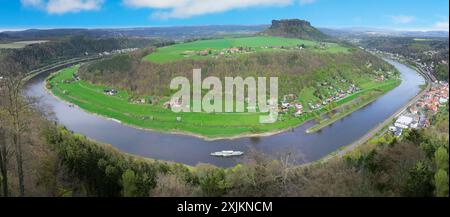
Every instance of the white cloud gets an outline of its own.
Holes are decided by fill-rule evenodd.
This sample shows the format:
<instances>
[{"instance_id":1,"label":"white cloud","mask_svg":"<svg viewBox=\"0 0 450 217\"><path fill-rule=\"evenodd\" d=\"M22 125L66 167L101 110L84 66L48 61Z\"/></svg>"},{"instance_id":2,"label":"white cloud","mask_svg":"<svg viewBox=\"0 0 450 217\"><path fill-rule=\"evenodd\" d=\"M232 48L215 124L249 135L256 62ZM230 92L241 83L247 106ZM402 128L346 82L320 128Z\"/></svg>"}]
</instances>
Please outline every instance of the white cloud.
<instances>
[{"instance_id":1,"label":"white cloud","mask_svg":"<svg viewBox=\"0 0 450 217\"><path fill-rule=\"evenodd\" d=\"M21 0L22 6L34 7L46 11L50 14L62 14L72 12L88 11L92 10L96 10L100 9L104 1L105 0Z\"/></svg>"},{"instance_id":2,"label":"white cloud","mask_svg":"<svg viewBox=\"0 0 450 217\"><path fill-rule=\"evenodd\" d=\"M449 28L449 22L447 21L445 22L437 22L434 27L437 29L448 30Z\"/></svg>"},{"instance_id":3,"label":"white cloud","mask_svg":"<svg viewBox=\"0 0 450 217\"><path fill-rule=\"evenodd\" d=\"M445 17L441 17L446 20L442 21L440 21L435 23L433 27L434 29L439 30L444 30L448 31L449 29L449 17L443 18Z\"/></svg>"},{"instance_id":4,"label":"white cloud","mask_svg":"<svg viewBox=\"0 0 450 217\"><path fill-rule=\"evenodd\" d=\"M155 17L164 19L171 18L188 18L193 16L223 12L235 9L240 9L252 7L274 6L278 6L280 7L292 4L295 0L228 0L224 1L212 0L122 0L127 6L139 8L148 8L157 9L158 11L152 14Z\"/></svg>"},{"instance_id":5,"label":"white cloud","mask_svg":"<svg viewBox=\"0 0 450 217\"><path fill-rule=\"evenodd\" d=\"M406 24L411 23L414 19L414 17L413 16L399 15L394 16L390 15L392 16L388 16L391 20L393 23L398 24Z\"/></svg>"},{"instance_id":6,"label":"white cloud","mask_svg":"<svg viewBox=\"0 0 450 217\"><path fill-rule=\"evenodd\" d=\"M299 1L300 5L302 5L311 4L316 2L316 0L301 0Z\"/></svg>"}]
</instances>

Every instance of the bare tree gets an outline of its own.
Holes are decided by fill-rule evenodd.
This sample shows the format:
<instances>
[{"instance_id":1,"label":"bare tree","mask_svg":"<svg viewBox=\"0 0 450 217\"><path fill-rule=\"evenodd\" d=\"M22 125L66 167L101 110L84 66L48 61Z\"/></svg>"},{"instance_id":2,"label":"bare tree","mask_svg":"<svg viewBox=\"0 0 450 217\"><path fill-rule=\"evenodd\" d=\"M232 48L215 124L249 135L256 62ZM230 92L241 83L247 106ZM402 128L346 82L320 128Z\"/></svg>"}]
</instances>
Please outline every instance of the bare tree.
<instances>
[{"instance_id":1,"label":"bare tree","mask_svg":"<svg viewBox=\"0 0 450 217\"><path fill-rule=\"evenodd\" d=\"M10 147L7 142L6 139L6 130L4 127L6 123L5 118L5 114L6 115L3 111L5 101L3 97L4 95L4 91L5 89L3 83L4 79L2 75L0 78L0 174L1 184L4 198L9 196L8 177L8 165L10 154Z\"/></svg>"},{"instance_id":2,"label":"bare tree","mask_svg":"<svg viewBox=\"0 0 450 217\"><path fill-rule=\"evenodd\" d=\"M1 118L0 121L0 168L1 182L3 194L4 198L9 196L8 177L8 163L10 155L10 149L7 143L6 138L6 130L2 127L4 123L1 123Z\"/></svg>"},{"instance_id":3,"label":"bare tree","mask_svg":"<svg viewBox=\"0 0 450 217\"><path fill-rule=\"evenodd\" d=\"M286 195L289 191L289 184L290 186L289 180L291 173L291 172L295 167L298 158L297 156L297 152L294 150L290 151L287 151L283 153L280 154L279 159L280 164L281 168L281 178L280 183L282 190L282 196L286 196Z\"/></svg>"},{"instance_id":4,"label":"bare tree","mask_svg":"<svg viewBox=\"0 0 450 217\"><path fill-rule=\"evenodd\" d=\"M30 111L31 102L22 96L23 85L25 81L26 74L22 73L11 73L2 78L2 98L3 102L2 108L5 118L5 126L7 126L12 138L11 138L16 162L19 185L19 196L25 196L23 161L23 144L22 138L27 129L29 119L27 118Z\"/></svg>"}]
</instances>

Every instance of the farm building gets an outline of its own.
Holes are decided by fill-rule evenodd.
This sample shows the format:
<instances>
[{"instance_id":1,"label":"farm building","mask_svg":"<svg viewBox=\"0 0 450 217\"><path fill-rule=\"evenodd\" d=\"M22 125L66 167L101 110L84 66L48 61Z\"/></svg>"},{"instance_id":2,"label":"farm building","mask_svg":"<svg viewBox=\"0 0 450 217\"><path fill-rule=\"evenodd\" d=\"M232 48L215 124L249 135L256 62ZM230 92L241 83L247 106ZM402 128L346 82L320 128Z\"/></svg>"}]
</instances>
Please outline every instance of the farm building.
<instances>
[{"instance_id":1,"label":"farm building","mask_svg":"<svg viewBox=\"0 0 450 217\"><path fill-rule=\"evenodd\" d=\"M112 95L110 96L115 95L119 92L117 90L113 89L107 89L103 91L105 92L104 93L107 95Z\"/></svg>"}]
</instances>

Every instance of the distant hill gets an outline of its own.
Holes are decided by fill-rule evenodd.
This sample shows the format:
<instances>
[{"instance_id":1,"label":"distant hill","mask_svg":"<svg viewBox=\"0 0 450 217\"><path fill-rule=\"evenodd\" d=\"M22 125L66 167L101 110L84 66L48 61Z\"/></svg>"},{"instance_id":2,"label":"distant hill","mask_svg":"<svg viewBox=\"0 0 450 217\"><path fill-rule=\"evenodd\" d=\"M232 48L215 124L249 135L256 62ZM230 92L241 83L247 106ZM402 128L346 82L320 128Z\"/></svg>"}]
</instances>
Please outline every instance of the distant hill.
<instances>
[{"instance_id":1,"label":"distant hill","mask_svg":"<svg viewBox=\"0 0 450 217\"><path fill-rule=\"evenodd\" d=\"M324 40L328 38L328 36L324 34L314 27L308 21L297 19L285 19L283 20L273 20L271 25L268 29L263 32L263 34L267 34L272 36L276 36L294 38L298 38L312 40Z\"/></svg>"},{"instance_id":2,"label":"distant hill","mask_svg":"<svg viewBox=\"0 0 450 217\"><path fill-rule=\"evenodd\" d=\"M78 36L84 36L92 38L132 37L158 37L170 40L181 40L208 37L218 35L240 34L245 35L254 34L262 31L268 27L268 25L255 25L251 26L241 25L212 25L208 26L184 26L162 27L148 27L126 28L92 29L32 29L21 31L8 31L0 33L0 39L32 40L57 38L77 35Z\"/></svg>"},{"instance_id":3,"label":"distant hill","mask_svg":"<svg viewBox=\"0 0 450 217\"><path fill-rule=\"evenodd\" d=\"M448 38L449 32L447 31L415 31L397 30L387 29L371 28L356 27L352 28L319 28L319 30L328 35L335 37L359 37L357 38L366 37L381 37L379 36L386 37L431 37L444 38Z\"/></svg>"}]
</instances>

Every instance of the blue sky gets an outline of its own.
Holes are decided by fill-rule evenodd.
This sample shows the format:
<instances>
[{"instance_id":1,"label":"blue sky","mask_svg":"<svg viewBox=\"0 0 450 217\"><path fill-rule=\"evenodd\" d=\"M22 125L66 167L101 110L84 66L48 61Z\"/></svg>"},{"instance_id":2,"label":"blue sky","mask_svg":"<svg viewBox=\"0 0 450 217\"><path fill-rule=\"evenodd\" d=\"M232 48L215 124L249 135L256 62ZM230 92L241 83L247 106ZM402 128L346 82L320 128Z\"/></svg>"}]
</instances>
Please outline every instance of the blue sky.
<instances>
[{"instance_id":1,"label":"blue sky","mask_svg":"<svg viewBox=\"0 0 450 217\"><path fill-rule=\"evenodd\" d=\"M85 27L89 28L106 27L166 26L226 24L269 24L272 19L291 18L297 18L309 20L314 26L323 27L370 27L409 30L437 30L448 29L449 21L449 0L444 0L0 0L0 29L51 28L58 28Z\"/></svg>"}]
</instances>

